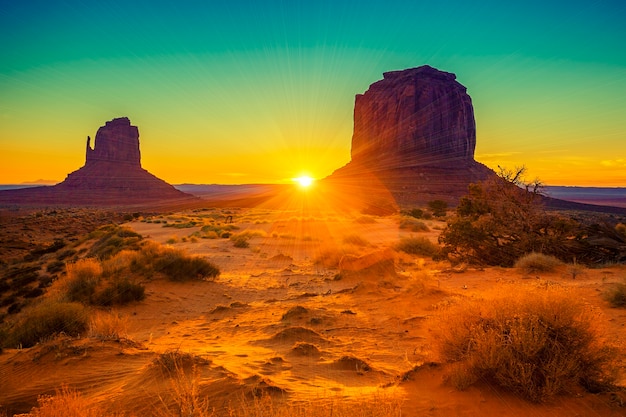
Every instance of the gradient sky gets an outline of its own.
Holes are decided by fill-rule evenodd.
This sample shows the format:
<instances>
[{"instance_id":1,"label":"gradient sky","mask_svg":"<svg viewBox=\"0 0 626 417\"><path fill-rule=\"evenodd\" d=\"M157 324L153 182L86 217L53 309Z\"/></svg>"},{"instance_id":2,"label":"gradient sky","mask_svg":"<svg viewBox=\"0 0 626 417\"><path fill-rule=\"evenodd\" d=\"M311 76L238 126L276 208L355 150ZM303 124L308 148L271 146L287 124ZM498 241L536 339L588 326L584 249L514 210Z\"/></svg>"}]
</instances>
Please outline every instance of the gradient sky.
<instances>
[{"instance_id":1,"label":"gradient sky","mask_svg":"<svg viewBox=\"0 0 626 417\"><path fill-rule=\"evenodd\" d=\"M43 179L60 181L84 164L85 139L112 118L126 116L139 127L143 167L170 183L281 183L304 173L320 178L349 162L354 96L382 77L382 73L426 64L455 74L473 99L477 128L476 159L492 167L526 165L530 175L549 185L626 186L626 1L479 1L259 1L86 1L0 1L0 183L18 183Z\"/></svg>"}]
</instances>

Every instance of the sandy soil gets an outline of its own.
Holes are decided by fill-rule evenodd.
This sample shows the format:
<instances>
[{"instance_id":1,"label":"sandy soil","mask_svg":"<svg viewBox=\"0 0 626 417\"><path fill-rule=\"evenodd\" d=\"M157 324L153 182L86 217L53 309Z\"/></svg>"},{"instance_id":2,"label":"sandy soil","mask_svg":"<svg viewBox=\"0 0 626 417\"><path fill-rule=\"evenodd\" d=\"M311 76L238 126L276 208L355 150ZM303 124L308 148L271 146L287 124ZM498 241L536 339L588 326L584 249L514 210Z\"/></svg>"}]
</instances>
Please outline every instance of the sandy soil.
<instances>
[{"instance_id":1,"label":"sandy soil","mask_svg":"<svg viewBox=\"0 0 626 417\"><path fill-rule=\"evenodd\" d=\"M153 364L160 354L173 351L193 355L202 393L219 410L247 395L265 392L294 401L333 398L358 402L373 396L401 397L404 415L443 416L626 416L625 393L610 394L572 393L539 406L485 383L460 392L446 382L446 365L439 363L432 339L440 310L464 297L480 298L497 291L511 291L522 286L563 285L599 312L621 353L626 353L626 310L610 308L600 295L610 284L625 278L626 269L622 266L583 270L574 280L565 266L553 273L528 276L516 270L499 268L453 270L449 264L394 252L395 271L379 274L348 274L337 280L338 268L314 262L337 253L366 254L392 248L403 236L426 236L435 242L444 222L426 220L431 232L416 232L398 228L398 217L373 217L367 222L358 214L249 209L224 209L203 212L198 210L153 217L171 225L182 224L200 214L219 214L217 221L222 222L230 215L238 232L257 231L248 248L236 248L229 239L192 239L193 232L200 232L200 225L185 228L165 227L163 223L133 221L128 226L148 238L207 258L220 267L222 274L213 282L172 283L158 277L144 281L147 291L146 301L115 309L129 320L128 339L102 341L88 338L73 339L65 337L25 350L7 349L0 357L0 404L14 411L29 411L39 394L51 393L64 383L76 388L96 404L147 416L164 400L158 397L169 381ZM620 385L626 385L626 355L622 355L618 371ZM345 243L355 236L362 238L359 245Z\"/></svg>"}]
</instances>

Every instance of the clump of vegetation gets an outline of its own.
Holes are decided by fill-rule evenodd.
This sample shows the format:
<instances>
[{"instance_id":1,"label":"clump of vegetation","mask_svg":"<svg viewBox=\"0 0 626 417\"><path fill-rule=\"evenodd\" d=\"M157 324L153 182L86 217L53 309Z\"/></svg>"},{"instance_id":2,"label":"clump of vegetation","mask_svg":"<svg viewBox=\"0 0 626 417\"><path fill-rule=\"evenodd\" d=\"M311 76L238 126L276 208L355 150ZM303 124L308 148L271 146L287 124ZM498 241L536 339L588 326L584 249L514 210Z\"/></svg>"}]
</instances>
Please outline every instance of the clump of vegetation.
<instances>
[{"instance_id":1,"label":"clump of vegetation","mask_svg":"<svg viewBox=\"0 0 626 417\"><path fill-rule=\"evenodd\" d=\"M142 240L142 236L129 228L120 226L111 225L100 228L89 234L89 238L93 239L97 239L89 251L88 256L104 260L111 257L124 249L138 248L138 244Z\"/></svg>"},{"instance_id":2,"label":"clump of vegetation","mask_svg":"<svg viewBox=\"0 0 626 417\"><path fill-rule=\"evenodd\" d=\"M14 346L31 347L40 342L62 333L72 336L77 336L82 333L87 329L89 315L85 306L79 303L51 301L47 301L35 306L29 310L25 310L20 321L10 328L5 346Z\"/></svg>"},{"instance_id":3,"label":"clump of vegetation","mask_svg":"<svg viewBox=\"0 0 626 417\"><path fill-rule=\"evenodd\" d=\"M560 260L553 256L534 252L532 252L523 256L517 260L514 266L519 269L528 274L540 272L551 272L563 264Z\"/></svg>"},{"instance_id":4,"label":"clump of vegetation","mask_svg":"<svg viewBox=\"0 0 626 417\"><path fill-rule=\"evenodd\" d=\"M612 381L613 350L606 346L597 326L598 320L582 303L577 302L565 293L554 290L535 291L521 291L516 288L516 295L497 298L489 301L468 301L453 308L445 315L439 336L439 349L443 359L455 363L449 379L460 390L480 380L494 383L519 394L532 401L540 402L567 391L575 385L580 385L590 390L598 390L609 387Z\"/></svg>"},{"instance_id":5,"label":"clump of vegetation","mask_svg":"<svg viewBox=\"0 0 626 417\"><path fill-rule=\"evenodd\" d=\"M115 262L115 258L106 263L106 274L101 262L92 258L87 258L67 265L67 276L64 281L66 292L66 296L69 301L101 306L108 306L129 303L135 301L142 301L145 297L145 288L141 285L132 281L128 278L115 275L121 269L114 269L110 264Z\"/></svg>"},{"instance_id":6,"label":"clump of vegetation","mask_svg":"<svg viewBox=\"0 0 626 417\"><path fill-rule=\"evenodd\" d=\"M626 280L621 283L614 284L611 289L604 294L605 299L610 303L612 307L618 308L622 308L626 307Z\"/></svg>"},{"instance_id":7,"label":"clump of vegetation","mask_svg":"<svg viewBox=\"0 0 626 417\"><path fill-rule=\"evenodd\" d=\"M93 258L86 258L66 266L67 276L65 282L66 296L70 302L80 302L88 304L93 302L96 288L100 282L103 270L100 262Z\"/></svg>"},{"instance_id":8,"label":"clump of vegetation","mask_svg":"<svg viewBox=\"0 0 626 417\"><path fill-rule=\"evenodd\" d=\"M215 278L220 274L219 268L210 262L203 258L192 256L187 256L184 252L170 248L162 248L159 255L152 263L154 271L162 273L171 281L181 282L200 279Z\"/></svg>"},{"instance_id":9,"label":"clump of vegetation","mask_svg":"<svg viewBox=\"0 0 626 417\"><path fill-rule=\"evenodd\" d=\"M576 231L575 222L548 214L543 209L541 202L541 184L537 179L530 183L524 180L524 167L511 171L501 168L499 176L484 182L470 185L468 194L462 198L456 210L456 216L448 221L447 227L440 236L440 242L444 243L444 253L462 260L482 264L511 267L522 255L533 252L539 252L562 259L571 259L569 253Z\"/></svg>"},{"instance_id":10,"label":"clump of vegetation","mask_svg":"<svg viewBox=\"0 0 626 417\"><path fill-rule=\"evenodd\" d=\"M434 257L440 253L440 247L424 237L407 237L402 239L395 245L395 249L412 255L429 256Z\"/></svg>"},{"instance_id":11,"label":"clump of vegetation","mask_svg":"<svg viewBox=\"0 0 626 417\"><path fill-rule=\"evenodd\" d=\"M128 318L117 313L105 312L96 312L91 318L89 324L89 336L102 340L118 340L126 337L128 329Z\"/></svg>"},{"instance_id":12,"label":"clump of vegetation","mask_svg":"<svg viewBox=\"0 0 626 417\"><path fill-rule=\"evenodd\" d=\"M445 217L447 213L448 205L446 201L440 200L432 200L427 203L428 207L431 211L433 216L438 217Z\"/></svg>"},{"instance_id":13,"label":"clump of vegetation","mask_svg":"<svg viewBox=\"0 0 626 417\"><path fill-rule=\"evenodd\" d=\"M399 227L401 229L408 229L413 232L427 232L430 230L426 224L422 221L409 217L405 217L400 220Z\"/></svg>"},{"instance_id":14,"label":"clump of vegetation","mask_svg":"<svg viewBox=\"0 0 626 417\"><path fill-rule=\"evenodd\" d=\"M238 226L232 224L222 225L206 225L201 228L199 232L196 236L202 238L214 239L215 238L229 238L231 235L233 230L239 230Z\"/></svg>"}]
</instances>

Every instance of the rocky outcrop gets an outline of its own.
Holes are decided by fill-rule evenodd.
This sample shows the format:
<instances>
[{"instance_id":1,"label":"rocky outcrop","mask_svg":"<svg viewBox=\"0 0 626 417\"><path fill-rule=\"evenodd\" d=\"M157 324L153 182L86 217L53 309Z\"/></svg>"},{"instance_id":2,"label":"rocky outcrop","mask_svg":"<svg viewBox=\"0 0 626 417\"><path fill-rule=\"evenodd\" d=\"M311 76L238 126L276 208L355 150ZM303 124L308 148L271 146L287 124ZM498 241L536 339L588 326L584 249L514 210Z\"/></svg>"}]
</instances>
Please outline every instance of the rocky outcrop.
<instances>
[{"instance_id":1,"label":"rocky outcrop","mask_svg":"<svg viewBox=\"0 0 626 417\"><path fill-rule=\"evenodd\" d=\"M94 149L91 149L91 140L89 136L87 137L86 160L86 166L97 161L106 161L123 164L128 164L141 167L141 160L139 142L139 132L137 126L132 126L128 118L124 117L107 121L105 125L99 128L96 135Z\"/></svg>"},{"instance_id":2,"label":"rocky outcrop","mask_svg":"<svg viewBox=\"0 0 626 417\"><path fill-rule=\"evenodd\" d=\"M132 126L128 118L123 117L109 121L97 131L93 150L91 146L91 139L87 137L86 158L84 166L68 175L65 181L53 187L38 187L7 192L0 192L0 203L73 205L80 206L126 206L172 204L186 204L197 200L197 198L182 192L142 168L139 145L139 134L137 126Z\"/></svg>"},{"instance_id":3,"label":"rocky outcrop","mask_svg":"<svg viewBox=\"0 0 626 417\"><path fill-rule=\"evenodd\" d=\"M327 181L347 187L351 192L378 198L389 196L399 205L411 205L439 199L454 203L466 193L469 183L483 180L495 174L488 168L474 160L474 152L476 144L476 127L471 99L464 86L457 82L455 74L440 71L429 66L422 66L401 71L385 72L382 80L371 85L365 93L355 96L354 125L350 163L332 174ZM380 189L374 190L375 184Z\"/></svg>"},{"instance_id":4,"label":"rocky outcrop","mask_svg":"<svg viewBox=\"0 0 626 417\"><path fill-rule=\"evenodd\" d=\"M427 65L402 71L385 72L383 79L371 85L364 94L356 96L354 112L354 128L351 153L352 161L380 166L396 167L456 159L473 160L476 141L476 130L472 102L464 86L457 82L455 74L439 71Z\"/></svg>"}]
</instances>

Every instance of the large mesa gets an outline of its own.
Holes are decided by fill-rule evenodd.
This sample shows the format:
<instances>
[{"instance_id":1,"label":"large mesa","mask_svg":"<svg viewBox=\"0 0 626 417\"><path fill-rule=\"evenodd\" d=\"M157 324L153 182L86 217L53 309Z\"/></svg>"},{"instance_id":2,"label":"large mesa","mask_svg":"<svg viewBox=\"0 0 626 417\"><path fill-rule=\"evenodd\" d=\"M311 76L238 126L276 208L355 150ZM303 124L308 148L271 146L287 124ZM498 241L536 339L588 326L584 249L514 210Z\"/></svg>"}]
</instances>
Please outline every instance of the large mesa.
<instances>
[{"instance_id":1,"label":"large mesa","mask_svg":"<svg viewBox=\"0 0 626 417\"><path fill-rule=\"evenodd\" d=\"M409 164L438 162L455 159L473 160L476 141L476 130L472 102L464 86L457 82L455 74L437 70L429 66L383 73L383 79L371 85L365 93L356 96L354 111L354 127L351 152L353 161L369 163L380 167L389 166L396 167Z\"/></svg>"},{"instance_id":2,"label":"large mesa","mask_svg":"<svg viewBox=\"0 0 626 417\"><path fill-rule=\"evenodd\" d=\"M419 203L437 199L442 199L453 203L466 193L469 183L483 180L495 174L488 168L474 160L474 152L476 144L476 127L471 99L464 86L457 81L455 74L444 72L428 66L383 73L383 79L373 83L365 93L356 95L354 111L354 125L350 162L333 173L328 180L353 187L351 191L373 195L369 188L376 182L400 205Z\"/></svg>"}]
</instances>

